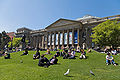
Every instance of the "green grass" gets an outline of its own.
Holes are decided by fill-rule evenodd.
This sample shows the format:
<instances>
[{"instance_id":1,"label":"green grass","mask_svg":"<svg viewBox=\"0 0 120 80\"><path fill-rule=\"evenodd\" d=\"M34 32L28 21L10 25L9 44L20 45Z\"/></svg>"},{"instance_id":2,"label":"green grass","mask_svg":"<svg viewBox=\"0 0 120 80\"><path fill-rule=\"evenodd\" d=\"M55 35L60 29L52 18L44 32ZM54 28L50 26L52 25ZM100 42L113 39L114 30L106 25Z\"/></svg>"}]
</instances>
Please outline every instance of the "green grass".
<instances>
[{"instance_id":1,"label":"green grass","mask_svg":"<svg viewBox=\"0 0 120 80\"><path fill-rule=\"evenodd\" d=\"M32 58L35 53L34 51L29 51L29 55L25 56L20 56L22 53L23 52L11 53L11 59L5 60L4 57L0 57L0 80L119 80L120 78L120 66L115 66L111 65L107 66L105 63L105 54L98 53L94 51L91 51L93 52L87 54L88 58L89 59L82 59L84 60L79 59L80 53L76 53L77 56L79 56L75 58L77 59L62 59L62 57L58 57L58 64L54 65L52 65L48 68L40 67L38 65L38 61L40 60L33 60ZM118 56L114 56L115 60L115 62L120 63L119 56L120 58L120 55L116 55ZM67 76L62 75L67 71L68 67L70 70L70 74ZM49 60L55 53L53 50L52 55L46 55L46 56ZM94 72L95 76L93 76L90 74L90 70L92 70ZM41 51L41 54L45 53L45 51ZM20 62L20 60L23 60L23 63Z\"/></svg>"}]
</instances>

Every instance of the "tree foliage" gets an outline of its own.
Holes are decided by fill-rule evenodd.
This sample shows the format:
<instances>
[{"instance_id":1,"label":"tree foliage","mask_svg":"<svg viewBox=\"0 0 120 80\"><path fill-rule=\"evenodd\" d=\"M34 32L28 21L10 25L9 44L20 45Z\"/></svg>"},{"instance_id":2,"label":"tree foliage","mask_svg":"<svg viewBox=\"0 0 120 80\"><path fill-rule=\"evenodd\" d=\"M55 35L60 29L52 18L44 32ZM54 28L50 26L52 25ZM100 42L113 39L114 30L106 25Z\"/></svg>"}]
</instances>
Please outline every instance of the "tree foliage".
<instances>
[{"instance_id":1,"label":"tree foliage","mask_svg":"<svg viewBox=\"0 0 120 80\"><path fill-rule=\"evenodd\" d=\"M92 30L93 34L91 35L92 39L93 37L92 42L96 42L95 43L100 45L103 46L109 46L116 47L120 46L120 22L116 20L108 20L100 24L92 29L93 31Z\"/></svg>"},{"instance_id":2,"label":"tree foliage","mask_svg":"<svg viewBox=\"0 0 120 80\"><path fill-rule=\"evenodd\" d=\"M0 44L6 42L4 41L9 41L10 39L10 38L6 33L4 30L1 34L0 32Z\"/></svg>"},{"instance_id":3,"label":"tree foliage","mask_svg":"<svg viewBox=\"0 0 120 80\"><path fill-rule=\"evenodd\" d=\"M8 47L18 47L20 44L22 38L16 38L14 37L12 41L12 42L7 43L9 44Z\"/></svg>"}]
</instances>

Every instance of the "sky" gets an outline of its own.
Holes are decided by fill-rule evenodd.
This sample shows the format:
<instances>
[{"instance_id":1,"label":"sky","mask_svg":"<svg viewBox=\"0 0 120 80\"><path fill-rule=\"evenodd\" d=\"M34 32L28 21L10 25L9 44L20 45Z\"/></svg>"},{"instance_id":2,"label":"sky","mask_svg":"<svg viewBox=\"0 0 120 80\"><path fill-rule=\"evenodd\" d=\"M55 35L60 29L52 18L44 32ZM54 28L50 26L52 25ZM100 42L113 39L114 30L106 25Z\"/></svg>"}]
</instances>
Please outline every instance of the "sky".
<instances>
[{"instance_id":1,"label":"sky","mask_svg":"<svg viewBox=\"0 0 120 80\"><path fill-rule=\"evenodd\" d=\"M94 16L101 17L105 17L115 15L119 15L120 13L120 0L0 0L0 33L3 31L10 32L14 31L14 32L19 28L24 27L35 30L43 29L51 24L57 20L61 18L70 19L70 20L74 20L78 18L82 17L85 15L89 15L87 14Z\"/></svg>"}]
</instances>

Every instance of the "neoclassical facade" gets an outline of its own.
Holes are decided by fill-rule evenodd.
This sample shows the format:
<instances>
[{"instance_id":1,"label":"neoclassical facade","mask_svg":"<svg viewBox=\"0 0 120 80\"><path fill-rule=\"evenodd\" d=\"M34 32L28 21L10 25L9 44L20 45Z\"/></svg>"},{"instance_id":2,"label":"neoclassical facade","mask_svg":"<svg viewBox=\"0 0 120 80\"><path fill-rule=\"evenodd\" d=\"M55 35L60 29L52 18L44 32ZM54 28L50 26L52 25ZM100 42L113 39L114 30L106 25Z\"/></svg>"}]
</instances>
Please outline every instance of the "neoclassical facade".
<instances>
[{"instance_id":1,"label":"neoclassical facade","mask_svg":"<svg viewBox=\"0 0 120 80\"><path fill-rule=\"evenodd\" d=\"M28 37L28 40L30 40L30 46L35 48L36 47L42 48L45 49L49 48L52 49L56 48L58 49L66 47L68 48L72 47L76 48L78 47L82 47L84 42L84 44L85 44L87 48L95 47L95 45L92 41L92 38L90 37L92 33L92 28L98 25L98 24L103 22L109 19L111 20L115 20L115 19L119 20L120 19L120 15L111 16L102 18L92 16L88 15L84 16L83 18L79 18L76 20L60 19L48 26L44 29L36 30L24 29L22 28L17 30L17 32L22 32L20 33L16 33L17 35L18 36L22 34L26 34L23 32L27 32L26 36Z\"/></svg>"}]
</instances>

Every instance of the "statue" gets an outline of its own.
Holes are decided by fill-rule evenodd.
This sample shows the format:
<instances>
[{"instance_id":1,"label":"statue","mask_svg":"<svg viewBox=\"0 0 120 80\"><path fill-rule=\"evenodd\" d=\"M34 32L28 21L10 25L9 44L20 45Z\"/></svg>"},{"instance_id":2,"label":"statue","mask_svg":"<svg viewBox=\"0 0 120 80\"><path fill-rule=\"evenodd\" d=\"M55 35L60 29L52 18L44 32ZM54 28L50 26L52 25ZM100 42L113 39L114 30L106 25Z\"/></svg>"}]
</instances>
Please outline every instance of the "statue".
<instances>
[{"instance_id":1,"label":"statue","mask_svg":"<svg viewBox=\"0 0 120 80\"><path fill-rule=\"evenodd\" d=\"M25 33L22 37L21 43L22 41L24 44L25 40L25 37L26 39Z\"/></svg>"},{"instance_id":2,"label":"statue","mask_svg":"<svg viewBox=\"0 0 120 80\"><path fill-rule=\"evenodd\" d=\"M24 50L26 46L25 39L26 38L25 33L22 37L21 41L22 43L22 49Z\"/></svg>"}]
</instances>

